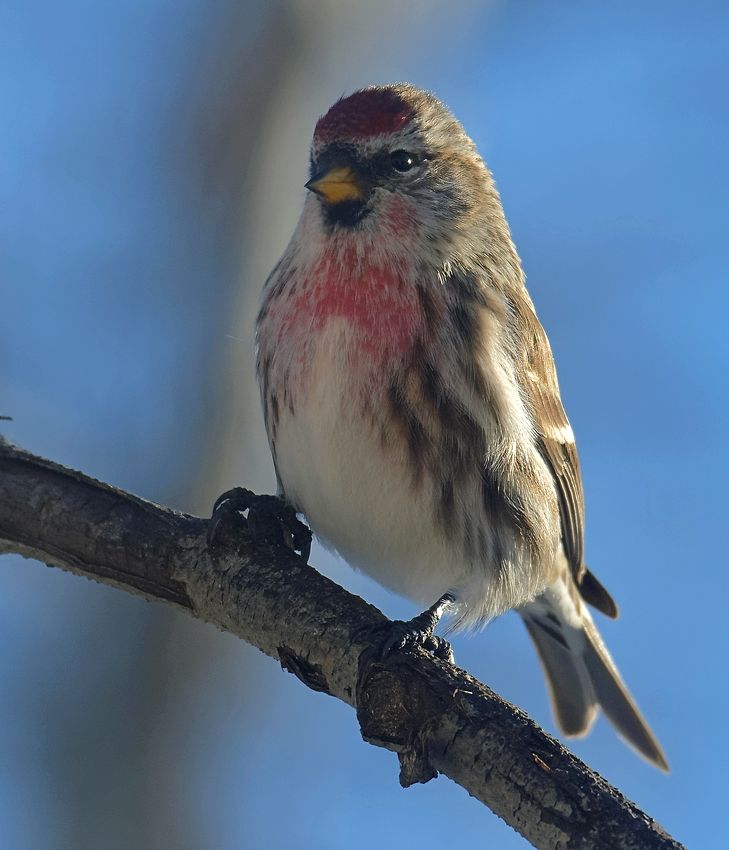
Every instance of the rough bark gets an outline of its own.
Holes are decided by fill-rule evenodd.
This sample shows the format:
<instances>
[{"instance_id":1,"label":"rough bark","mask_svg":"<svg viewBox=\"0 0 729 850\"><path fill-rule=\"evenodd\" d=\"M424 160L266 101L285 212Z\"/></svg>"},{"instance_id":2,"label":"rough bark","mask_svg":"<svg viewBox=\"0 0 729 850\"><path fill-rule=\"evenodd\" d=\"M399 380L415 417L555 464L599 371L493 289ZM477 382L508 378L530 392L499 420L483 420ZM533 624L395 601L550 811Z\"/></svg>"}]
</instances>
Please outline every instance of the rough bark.
<instances>
[{"instance_id":1,"label":"rough bark","mask_svg":"<svg viewBox=\"0 0 729 850\"><path fill-rule=\"evenodd\" d=\"M374 648L390 622L375 608L324 577L284 547L259 546L246 536L244 522L224 529L211 552L206 543L208 521L164 508L0 441L0 552L14 552L182 609L244 639L276 659L304 683L355 706L364 739L398 753L403 786L445 774L486 805L540 850L665 850L682 847L656 823L515 708L465 672L421 652L394 654L383 663Z\"/></svg>"}]
</instances>

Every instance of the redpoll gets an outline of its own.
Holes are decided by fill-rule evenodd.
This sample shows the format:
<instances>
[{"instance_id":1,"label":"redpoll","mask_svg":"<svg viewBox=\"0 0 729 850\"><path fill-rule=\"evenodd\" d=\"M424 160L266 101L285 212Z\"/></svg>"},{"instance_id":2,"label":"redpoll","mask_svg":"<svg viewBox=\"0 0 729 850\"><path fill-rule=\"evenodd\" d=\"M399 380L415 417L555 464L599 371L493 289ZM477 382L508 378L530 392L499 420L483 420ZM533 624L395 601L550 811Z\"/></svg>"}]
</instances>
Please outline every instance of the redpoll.
<instances>
[{"instance_id":1,"label":"redpoll","mask_svg":"<svg viewBox=\"0 0 729 850\"><path fill-rule=\"evenodd\" d=\"M441 611L450 606L456 627L476 626L513 607L521 614L541 659L557 721L565 735L586 734L600 705L621 736L651 763L667 770L666 758L628 691L590 616L587 602L611 617L617 616L616 604L583 561L583 496L579 464L572 431L562 405L551 349L525 287L524 276L491 174L460 124L436 97L407 85L367 88L337 102L316 125L311 152L310 191L294 235L267 282L257 326L258 370L268 435L282 497L306 517L314 533L351 563L400 595L432 607L403 631L402 642L417 634L427 646Z\"/></svg>"}]
</instances>

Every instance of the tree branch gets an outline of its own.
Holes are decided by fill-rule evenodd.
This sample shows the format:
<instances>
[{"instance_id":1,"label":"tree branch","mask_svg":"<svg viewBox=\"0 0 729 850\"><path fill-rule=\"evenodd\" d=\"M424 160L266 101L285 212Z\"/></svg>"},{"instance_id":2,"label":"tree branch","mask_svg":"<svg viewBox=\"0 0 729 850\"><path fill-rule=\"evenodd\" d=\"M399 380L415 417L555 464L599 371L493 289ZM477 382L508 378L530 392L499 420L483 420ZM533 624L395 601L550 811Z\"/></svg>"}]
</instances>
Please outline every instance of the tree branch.
<instances>
[{"instance_id":1,"label":"tree branch","mask_svg":"<svg viewBox=\"0 0 729 850\"><path fill-rule=\"evenodd\" d=\"M274 658L309 686L356 706L364 740L399 753L403 786L444 773L489 807L540 850L676 850L681 847L652 820L531 721L471 676L422 652L395 654L382 663L373 649L389 622L380 611L328 580L284 547L257 546L243 534L228 529L210 553L206 544L207 521L164 508L0 441L0 552L15 552L154 600L165 601L238 636Z\"/></svg>"}]
</instances>

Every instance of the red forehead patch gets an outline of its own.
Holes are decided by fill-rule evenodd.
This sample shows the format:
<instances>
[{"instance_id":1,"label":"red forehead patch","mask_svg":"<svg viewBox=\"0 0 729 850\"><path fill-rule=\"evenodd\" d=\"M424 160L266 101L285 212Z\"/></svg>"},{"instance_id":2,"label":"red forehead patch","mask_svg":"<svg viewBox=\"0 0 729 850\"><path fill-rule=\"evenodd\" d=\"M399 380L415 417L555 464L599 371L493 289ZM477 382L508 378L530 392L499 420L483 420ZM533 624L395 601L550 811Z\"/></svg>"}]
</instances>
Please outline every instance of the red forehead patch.
<instances>
[{"instance_id":1,"label":"red forehead patch","mask_svg":"<svg viewBox=\"0 0 729 850\"><path fill-rule=\"evenodd\" d=\"M330 109L317 123L314 136L316 141L327 142L342 138L367 138L385 133L391 133L402 128L413 116L413 107L393 89L364 89L338 101Z\"/></svg>"}]
</instances>

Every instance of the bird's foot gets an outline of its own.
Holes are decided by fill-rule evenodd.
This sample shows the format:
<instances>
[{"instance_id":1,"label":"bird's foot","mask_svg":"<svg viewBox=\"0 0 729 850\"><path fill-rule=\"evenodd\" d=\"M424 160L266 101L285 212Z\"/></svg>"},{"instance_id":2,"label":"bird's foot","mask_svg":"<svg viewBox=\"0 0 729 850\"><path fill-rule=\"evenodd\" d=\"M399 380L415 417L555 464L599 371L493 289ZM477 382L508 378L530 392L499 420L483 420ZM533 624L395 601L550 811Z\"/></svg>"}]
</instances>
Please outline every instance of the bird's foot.
<instances>
[{"instance_id":1,"label":"bird's foot","mask_svg":"<svg viewBox=\"0 0 729 850\"><path fill-rule=\"evenodd\" d=\"M234 531L240 531L259 544L284 545L298 553L303 560L308 563L310 552L312 535L310 529L299 520L293 507L277 496L258 495L242 487L237 487L223 493L215 502L208 530L208 547L212 547L224 529L233 526Z\"/></svg>"},{"instance_id":2,"label":"bird's foot","mask_svg":"<svg viewBox=\"0 0 729 850\"><path fill-rule=\"evenodd\" d=\"M446 593L435 604L409 621L394 621L382 647L381 656L384 660L392 652L406 651L417 646L429 651L436 657L451 663L455 661L450 643L444 639L433 634L443 614L456 601L452 594Z\"/></svg>"}]
</instances>

